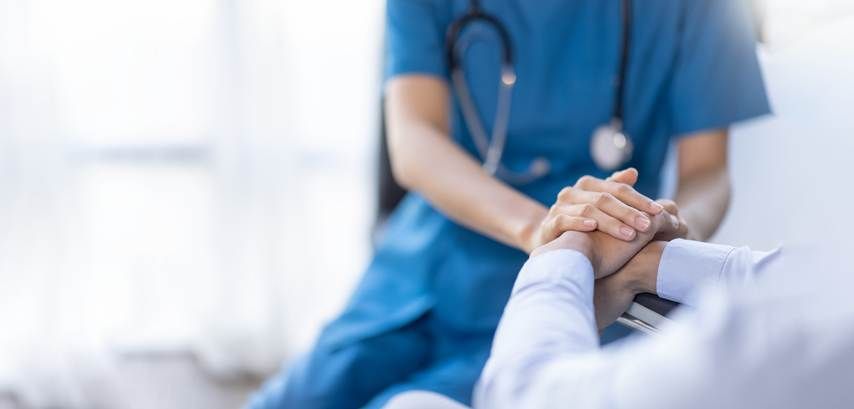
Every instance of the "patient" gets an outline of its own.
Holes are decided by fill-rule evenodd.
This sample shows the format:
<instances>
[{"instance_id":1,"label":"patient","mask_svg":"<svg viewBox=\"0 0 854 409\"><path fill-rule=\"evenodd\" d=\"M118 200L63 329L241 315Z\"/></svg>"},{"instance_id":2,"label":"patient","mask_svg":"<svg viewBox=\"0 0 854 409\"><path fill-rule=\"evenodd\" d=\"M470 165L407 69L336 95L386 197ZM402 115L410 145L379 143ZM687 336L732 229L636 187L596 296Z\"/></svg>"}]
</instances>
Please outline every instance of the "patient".
<instances>
[{"instance_id":1,"label":"patient","mask_svg":"<svg viewBox=\"0 0 854 409\"><path fill-rule=\"evenodd\" d=\"M475 390L475 408L745 408L854 407L854 388L849 387L854 375L854 303L847 301L854 278L828 267L818 268L815 263L822 258L802 259L787 252L784 260L775 253L753 252L747 249L681 240L666 243L652 241L652 232L630 243L621 242L597 233L569 232L535 251L520 272L495 337L491 355ZM682 312L656 336L635 338L611 347L600 348L596 329L613 321L626 304L622 290L615 296L606 283L622 275L648 280L658 275L650 289L662 296L697 307ZM460 408L456 403L427 392L413 392L394 399L388 406L395 409ZM661 216L655 218L656 231L666 228L666 220ZM711 283L697 295L697 288L705 282Z\"/></svg>"}]
</instances>

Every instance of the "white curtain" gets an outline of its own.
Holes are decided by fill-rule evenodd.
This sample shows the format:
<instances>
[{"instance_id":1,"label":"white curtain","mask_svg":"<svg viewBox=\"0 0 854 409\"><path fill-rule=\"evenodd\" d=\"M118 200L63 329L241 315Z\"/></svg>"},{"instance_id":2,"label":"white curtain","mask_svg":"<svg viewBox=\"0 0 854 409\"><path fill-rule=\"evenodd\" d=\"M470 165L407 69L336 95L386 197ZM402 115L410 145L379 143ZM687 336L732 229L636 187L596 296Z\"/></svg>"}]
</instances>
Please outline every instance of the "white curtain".
<instances>
[{"instance_id":1,"label":"white curtain","mask_svg":"<svg viewBox=\"0 0 854 409\"><path fill-rule=\"evenodd\" d=\"M139 1L91 0L0 0L0 393L11 391L35 407L132 407L113 386L115 360L127 352L190 351L214 374L225 376L269 372L308 346L321 324L340 309L367 260L373 203L373 152L377 130L383 2L236 0Z\"/></svg>"}]
</instances>

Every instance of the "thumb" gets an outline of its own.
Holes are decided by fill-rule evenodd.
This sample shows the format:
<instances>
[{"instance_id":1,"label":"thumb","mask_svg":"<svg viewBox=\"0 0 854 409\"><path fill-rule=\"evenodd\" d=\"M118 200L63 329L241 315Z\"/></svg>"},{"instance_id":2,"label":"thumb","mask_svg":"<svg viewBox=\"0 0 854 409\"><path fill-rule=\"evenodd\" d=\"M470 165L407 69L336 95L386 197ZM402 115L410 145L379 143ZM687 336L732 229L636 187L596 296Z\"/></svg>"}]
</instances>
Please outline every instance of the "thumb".
<instances>
[{"instance_id":1,"label":"thumb","mask_svg":"<svg viewBox=\"0 0 854 409\"><path fill-rule=\"evenodd\" d=\"M626 185L633 186L637 182L638 176L638 171L634 168L629 168L622 170L618 171L612 174L607 180L619 183L628 184Z\"/></svg>"}]
</instances>

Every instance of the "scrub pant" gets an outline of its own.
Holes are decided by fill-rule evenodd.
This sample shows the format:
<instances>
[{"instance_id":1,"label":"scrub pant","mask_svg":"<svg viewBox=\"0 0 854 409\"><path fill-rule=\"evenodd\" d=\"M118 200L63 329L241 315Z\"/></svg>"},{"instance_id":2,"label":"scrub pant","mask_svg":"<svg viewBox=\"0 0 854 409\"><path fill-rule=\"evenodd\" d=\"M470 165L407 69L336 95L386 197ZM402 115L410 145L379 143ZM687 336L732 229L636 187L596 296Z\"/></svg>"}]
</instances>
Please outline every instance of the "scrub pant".
<instances>
[{"instance_id":1,"label":"scrub pant","mask_svg":"<svg viewBox=\"0 0 854 409\"><path fill-rule=\"evenodd\" d=\"M346 409L351 408L380 409L392 398L403 392L418 390L438 393L469 406L474 386L488 357L493 331L475 333L455 331L443 325L429 312L417 320L400 328L342 345L329 346L322 333L313 350L266 384L251 400L246 409Z\"/></svg>"}]
</instances>

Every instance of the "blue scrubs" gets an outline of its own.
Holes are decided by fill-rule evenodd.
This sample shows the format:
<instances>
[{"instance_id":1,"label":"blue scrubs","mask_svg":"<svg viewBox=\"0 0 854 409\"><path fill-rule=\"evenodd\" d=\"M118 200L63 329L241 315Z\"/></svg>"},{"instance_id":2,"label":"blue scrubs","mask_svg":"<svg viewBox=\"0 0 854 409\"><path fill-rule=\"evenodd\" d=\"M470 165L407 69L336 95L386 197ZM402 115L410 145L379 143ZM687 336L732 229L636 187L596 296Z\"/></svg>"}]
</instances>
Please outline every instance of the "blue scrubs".
<instances>
[{"instance_id":1,"label":"blue scrubs","mask_svg":"<svg viewBox=\"0 0 854 409\"><path fill-rule=\"evenodd\" d=\"M344 312L324 329L313 350L256 394L249 408L379 408L397 392L413 389L433 390L469 405L471 390L488 355L491 339L525 254L454 223L417 194L409 194L392 216L372 261ZM743 0L646 0L634 2L625 105L625 126L637 146L629 165L640 170L639 191L656 198L667 148L674 138L702 130L725 128L734 123L768 113L769 109L757 60L750 15ZM595 128L611 119L620 47L620 0L485 0L482 6L506 24L513 43L518 80L514 92L504 164L512 169L524 170L535 156L549 157L554 169L547 177L517 189L548 206L560 190L586 174L604 177L589 155L590 136ZM465 12L468 0L389 0L387 10L387 77L420 73L446 79L449 75L444 52L444 34L451 21ZM499 50L494 40L473 44L465 56L466 75L484 124L491 126L497 95ZM451 133L456 142L477 157L455 98Z\"/></svg>"}]
</instances>

